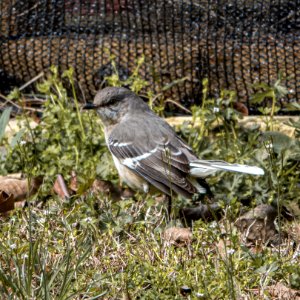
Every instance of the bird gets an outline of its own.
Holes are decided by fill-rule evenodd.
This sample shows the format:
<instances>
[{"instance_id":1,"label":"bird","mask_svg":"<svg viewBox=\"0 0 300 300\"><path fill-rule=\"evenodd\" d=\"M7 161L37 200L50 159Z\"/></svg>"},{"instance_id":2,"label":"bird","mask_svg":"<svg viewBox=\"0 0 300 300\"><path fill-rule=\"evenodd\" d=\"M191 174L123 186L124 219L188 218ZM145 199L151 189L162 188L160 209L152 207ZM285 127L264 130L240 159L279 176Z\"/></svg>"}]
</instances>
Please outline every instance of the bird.
<instances>
[{"instance_id":1,"label":"bird","mask_svg":"<svg viewBox=\"0 0 300 300\"><path fill-rule=\"evenodd\" d=\"M175 131L165 120L154 113L143 99L129 89L122 87L107 87L97 92L93 103L87 103L83 109L95 109L103 124L105 140L119 174L120 179L132 189L147 193L157 190L170 197L175 194L192 199L195 195L212 194L205 180L206 177L218 171L227 171L244 173L254 175L263 175L264 171L261 167L229 163L221 160L207 160L199 159L192 149L184 140L179 137Z\"/></svg>"}]
</instances>

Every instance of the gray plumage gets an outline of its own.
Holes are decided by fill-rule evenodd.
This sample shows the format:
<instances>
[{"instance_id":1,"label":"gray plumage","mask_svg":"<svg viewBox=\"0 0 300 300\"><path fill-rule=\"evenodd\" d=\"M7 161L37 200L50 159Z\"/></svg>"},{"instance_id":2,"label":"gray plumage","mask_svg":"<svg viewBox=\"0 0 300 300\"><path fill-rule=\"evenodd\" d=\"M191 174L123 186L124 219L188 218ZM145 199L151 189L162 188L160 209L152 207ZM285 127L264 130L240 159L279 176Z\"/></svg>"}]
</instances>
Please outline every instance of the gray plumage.
<instances>
[{"instance_id":1,"label":"gray plumage","mask_svg":"<svg viewBox=\"0 0 300 300\"><path fill-rule=\"evenodd\" d=\"M124 88L108 87L98 92L94 100L93 106L97 111L104 125L105 136L108 147L112 155L120 176L129 186L148 192L151 186L169 195L174 192L185 197L191 197L196 193L204 193L208 190L203 180L197 178L203 178L219 170L239 172L260 175L265 174L261 168L235 164L231 164L221 161L211 161L199 160L190 147L181 139L176 134L166 121L155 114L142 99L132 92Z\"/></svg>"}]
</instances>

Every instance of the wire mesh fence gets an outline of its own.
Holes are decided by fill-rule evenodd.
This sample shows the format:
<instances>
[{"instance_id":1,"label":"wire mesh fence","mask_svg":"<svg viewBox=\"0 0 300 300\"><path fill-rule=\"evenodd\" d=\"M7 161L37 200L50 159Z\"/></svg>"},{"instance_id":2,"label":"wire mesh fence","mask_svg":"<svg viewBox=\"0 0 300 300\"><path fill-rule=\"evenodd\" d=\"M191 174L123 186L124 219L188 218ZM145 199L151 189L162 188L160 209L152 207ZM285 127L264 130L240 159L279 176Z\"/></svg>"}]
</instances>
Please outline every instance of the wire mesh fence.
<instances>
[{"instance_id":1,"label":"wire mesh fence","mask_svg":"<svg viewBox=\"0 0 300 300\"><path fill-rule=\"evenodd\" d=\"M252 83L263 82L270 85L276 81L280 71L289 92L284 101L300 101L300 0L151 0L26 0L0 0L0 69L2 73L2 89L9 81L18 80L27 81L52 65L57 65L62 70L74 67L76 80L87 99L93 96L106 76L112 73L111 60L114 56L120 77L127 78L135 68L140 57L144 55L145 61L139 70L139 75L150 83L155 92L162 92L167 85L172 87L166 91L168 96L187 105L201 102L202 79L209 78L209 90L212 95L218 95L223 88L236 91L239 101L245 102L249 108L256 110L249 96L256 91Z\"/></svg>"}]
</instances>

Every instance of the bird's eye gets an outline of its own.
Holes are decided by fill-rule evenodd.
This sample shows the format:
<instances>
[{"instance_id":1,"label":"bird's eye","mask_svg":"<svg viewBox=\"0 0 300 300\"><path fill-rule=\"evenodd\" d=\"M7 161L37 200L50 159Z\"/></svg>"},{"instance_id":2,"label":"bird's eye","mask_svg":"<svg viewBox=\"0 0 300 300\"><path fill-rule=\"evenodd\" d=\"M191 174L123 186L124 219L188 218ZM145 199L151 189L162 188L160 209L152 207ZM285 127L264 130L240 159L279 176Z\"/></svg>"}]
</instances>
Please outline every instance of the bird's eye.
<instances>
[{"instance_id":1,"label":"bird's eye","mask_svg":"<svg viewBox=\"0 0 300 300\"><path fill-rule=\"evenodd\" d=\"M107 104L109 106L113 105L119 102L120 101L116 98L111 98Z\"/></svg>"}]
</instances>

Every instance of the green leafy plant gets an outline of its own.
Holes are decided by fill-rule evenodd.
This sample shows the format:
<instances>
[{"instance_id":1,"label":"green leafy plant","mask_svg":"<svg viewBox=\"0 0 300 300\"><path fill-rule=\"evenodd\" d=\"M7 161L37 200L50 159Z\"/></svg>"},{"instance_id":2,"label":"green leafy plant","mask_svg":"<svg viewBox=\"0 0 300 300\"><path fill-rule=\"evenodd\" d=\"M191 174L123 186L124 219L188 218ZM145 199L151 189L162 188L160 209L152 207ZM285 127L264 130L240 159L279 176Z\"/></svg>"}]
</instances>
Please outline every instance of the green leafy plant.
<instances>
[{"instance_id":1,"label":"green leafy plant","mask_svg":"<svg viewBox=\"0 0 300 300\"><path fill-rule=\"evenodd\" d=\"M48 77L45 81L37 86L39 92L43 94L45 98L43 113L39 123L33 127L30 117L25 116L25 128L22 129L22 141L19 141L20 137L18 132L12 142L12 146L8 145L8 152L6 160L1 162L2 170L8 172L16 172L20 171L31 176L43 176L46 181L52 182L58 174L62 174L66 180L71 178L72 171L76 173L79 185L85 185L88 181L92 180L96 177L98 169L104 165L110 166L109 158L106 154L105 145L103 134L99 121L95 114L82 113L79 108L72 79L72 69L62 74L69 79L72 89L73 99L68 96L66 88L63 85L56 68L52 68L52 75Z\"/></svg>"},{"instance_id":2,"label":"green leafy plant","mask_svg":"<svg viewBox=\"0 0 300 300\"><path fill-rule=\"evenodd\" d=\"M287 88L282 84L283 77L281 73L279 73L278 78L273 85L268 85L264 83L258 83L253 85L254 88L260 90L253 94L250 99L252 104L265 104L257 109L264 115L266 116L265 121L267 125L267 128L273 130L272 126L273 122L272 121L274 116L280 109L279 105L278 107L279 100L287 96L288 92Z\"/></svg>"}]
</instances>

